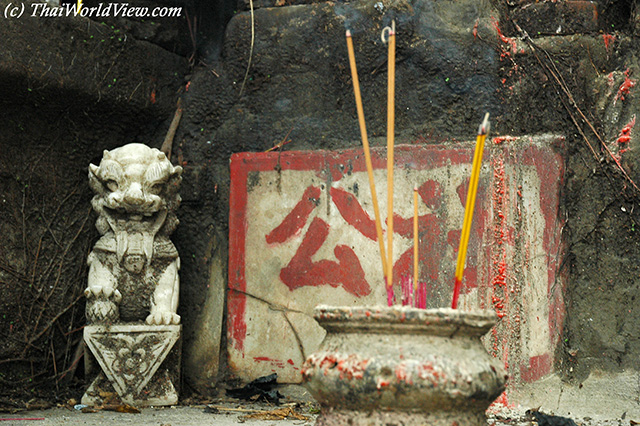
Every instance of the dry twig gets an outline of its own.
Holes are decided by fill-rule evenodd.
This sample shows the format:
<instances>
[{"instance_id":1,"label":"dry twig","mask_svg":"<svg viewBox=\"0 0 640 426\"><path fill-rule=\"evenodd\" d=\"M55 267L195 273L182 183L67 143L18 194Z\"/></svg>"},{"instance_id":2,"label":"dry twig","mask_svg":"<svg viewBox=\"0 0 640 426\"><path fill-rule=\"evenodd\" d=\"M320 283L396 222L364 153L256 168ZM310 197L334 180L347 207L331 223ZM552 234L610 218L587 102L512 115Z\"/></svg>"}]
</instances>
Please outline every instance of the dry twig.
<instances>
[{"instance_id":1,"label":"dry twig","mask_svg":"<svg viewBox=\"0 0 640 426\"><path fill-rule=\"evenodd\" d=\"M172 149L174 137L182 116L183 110L181 103L181 98L178 98L176 110L173 118L160 150L166 155L170 161Z\"/></svg>"},{"instance_id":2,"label":"dry twig","mask_svg":"<svg viewBox=\"0 0 640 426\"><path fill-rule=\"evenodd\" d=\"M254 11L253 0L249 0L250 5L251 23L251 41L248 62L244 78L241 87L240 92L238 98L241 98L243 93L250 69L252 61L253 53L255 38L255 32Z\"/></svg>"},{"instance_id":3,"label":"dry twig","mask_svg":"<svg viewBox=\"0 0 640 426\"><path fill-rule=\"evenodd\" d=\"M548 52L537 45L521 27L515 21L511 21L520 33L525 41L531 49L536 59L543 68L547 74L551 76L553 80L563 93L564 97L558 94L563 105L567 111L576 128L587 144L595 159L600 163L601 160L573 113L574 109L596 138L600 143L601 147L615 163L617 167L627 181L632 185L634 189L640 193L640 189L615 157L597 130L577 104L562 75L557 68L553 60ZM543 52L546 62L541 59L538 52Z\"/></svg>"}]
</instances>

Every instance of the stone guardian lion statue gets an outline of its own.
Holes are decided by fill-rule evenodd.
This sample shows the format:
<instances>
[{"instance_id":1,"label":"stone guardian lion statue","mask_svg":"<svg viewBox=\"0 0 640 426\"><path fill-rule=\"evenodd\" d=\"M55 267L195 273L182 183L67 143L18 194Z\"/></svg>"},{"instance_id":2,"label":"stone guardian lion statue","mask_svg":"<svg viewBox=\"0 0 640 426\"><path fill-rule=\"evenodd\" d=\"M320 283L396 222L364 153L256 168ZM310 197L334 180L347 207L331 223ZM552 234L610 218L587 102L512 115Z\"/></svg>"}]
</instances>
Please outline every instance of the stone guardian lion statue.
<instances>
[{"instance_id":1,"label":"stone guardian lion statue","mask_svg":"<svg viewBox=\"0 0 640 426\"><path fill-rule=\"evenodd\" d=\"M169 237L179 223L175 212L181 200L177 190L181 181L182 168L171 164L164 153L142 144L129 144L109 151L105 150L99 166L89 165L89 183L95 194L91 205L98 215L96 226L102 236L95 245L88 258L89 271L88 286L85 292L87 299L86 316L89 323L104 323L145 321L149 325L180 324L180 316L176 313L178 304L180 260L176 249Z\"/></svg>"}]
</instances>

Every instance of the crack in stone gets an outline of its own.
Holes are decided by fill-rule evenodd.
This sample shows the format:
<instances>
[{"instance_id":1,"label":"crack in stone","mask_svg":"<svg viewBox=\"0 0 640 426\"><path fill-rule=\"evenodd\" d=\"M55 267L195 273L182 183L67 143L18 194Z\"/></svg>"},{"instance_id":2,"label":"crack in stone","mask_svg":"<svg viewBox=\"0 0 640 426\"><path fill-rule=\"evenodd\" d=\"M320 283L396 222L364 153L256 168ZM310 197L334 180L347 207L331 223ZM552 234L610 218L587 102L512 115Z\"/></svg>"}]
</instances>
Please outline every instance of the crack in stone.
<instances>
[{"instance_id":1,"label":"crack in stone","mask_svg":"<svg viewBox=\"0 0 640 426\"><path fill-rule=\"evenodd\" d=\"M268 305L269 309L276 311L281 312L283 317L291 329L293 333L295 338L301 355L303 360L306 360L307 357L305 353L304 346L300 337L297 331L293 325L287 314L289 312L301 314L307 316L311 316L304 312L286 307L272 302L262 298L241 290L231 288L231 290L244 295L252 298Z\"/></svg>"},{"instance_id":2,"label":"crack in stone","mask_svg":"<svg viewBox=\"0 0 640 426\"><path fill-rule=\"evenodd\" d=\"M558 395L558 400L556 410L557 412L560 408L561 399L564 389L564 385L561 385L560 387L560 391Z\"/></svg>"},{"instance_id":3,"label":"crack in stone","mask_svg":"<svg viewBox=\"0 0 640 426\"><path fill-rule=\"evenodd\" d=\"M302 311L286 307L260 297L238 289L230 288L230 290L244 295L256 300L264 303L268 305L271 310L285 312L289 312L298 313L303 315L310 316L310 315Z\"/></svg>"},{"instance_id":4,"label":"crack in stone","mask_svg":"<svg viewBox=\"0 0 640 426\"><path fill-rule=\"evenodd\" d=\"M297 331L290 320L287 314L287 312L283 311L281 311L282 314L286 321L289 325L293 333L298 345L302 359L302 360L306 360L307 357L305 353L303 344L301 340Z\"/></svg>"},{"instance_id":5,"label":"crack in stone","mask_svg":"<svg viewBox=\"0 0 640 426\"><path fill-rule=\"evenodd\" d=\"M460 330L460 326L458 326L451 334L449 337L449 338L453 338Z\"/></svg>"}]
</instances>

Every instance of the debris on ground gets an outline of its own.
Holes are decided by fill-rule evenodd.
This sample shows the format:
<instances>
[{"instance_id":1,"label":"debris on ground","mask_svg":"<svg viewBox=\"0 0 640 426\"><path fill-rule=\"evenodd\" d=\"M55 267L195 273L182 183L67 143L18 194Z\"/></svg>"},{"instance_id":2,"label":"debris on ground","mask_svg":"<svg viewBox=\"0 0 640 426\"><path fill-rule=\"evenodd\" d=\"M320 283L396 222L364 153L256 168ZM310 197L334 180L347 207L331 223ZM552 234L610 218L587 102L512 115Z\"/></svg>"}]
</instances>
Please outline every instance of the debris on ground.
<instances>
[{"instance_id":1,"label":"debris on ground","mask_svg":"<svg viewBox=\"0 0 640 426\"><path fill-rule=\"evenodd\" d=\"M247 420L251 419L256 420L278 420L293 419L306 421L310 418L306 416L297 412L291 407L287 407L285 408L280 408L272 410L256 412L257 413L248 414L240 417L241 420Z\"/></svg>"},{"instance_id":2,"label":"debris on ground","mask_svg":"<svg viewBox=\"0 0 640 426\"><path fill-rule=\"evenodd\" d=\"M82 404L78 404L73 408L84 413L95 413L101 411L112 411L122 413L137 414L141 413L140 409L130 405L126 404L105 404L98 406L93 406L93 407Z\"/></svg>"},{"instance_id":3,"label":"debris on ground","mask_svg":"<svg viewBox=\"0 0 640 426\"><path fill-rule=\"evenodd\" d=\"M280 403L280 398L284 397L275 388L277 385L277 372L270 375L259 377L241 388L231 389L227 390L227 395L234 398L250 401L265 401L279 405Z\"/></svg>"},{"instance_id":4,"label":"debris on ground","mask_svg":"<svg viewBox=\"0 0 640 426\"><path fill-rule=\"evenodd\" d=\"M296 411L295 406L298 404L293 404L293 406L283 407L275 409L252 409L218 406L210 405L205 408L204 412L214 414L229 413L227 414L247 413L238 417L239 421L254 420L282 420L291 419L307 421L311 418Z\"/></svg>"},{"instance_id":5,"label":"debris on ground","mask_svg":"<svg viewBox=\"0 0 640 426\"><path fill-rule=\"evenodd\" d=\"M14 414L23 411L48 409L53 407L53 404L51 402L41 399L37 398L33 398L26 402L21 401L17 399L10 398L4 397L0 397L0 412Z\"/></svg>"},{"instance_id":6,"label":"debris on ground","mask_svg":"<svg viewBox=\"0 0 640 426\"><path fill-rule=\"evenodd\" d=\"M0 398L0 413L9 413L13 414L18 412L28 410L23 402L17 401L7 398Z\"/></svg>"},{"instance_id":7,"label":"debris on ground","mask_svg":"<svg viewBox=\"0 0 640 426\"><path fill-rule=\"evenodd\" d=\"M545 414L537 410L528 410L527 414L533 417L538 425L539 426L577 426L575 422L570 418L552 415Z\"/></svg>"}]
</instances>

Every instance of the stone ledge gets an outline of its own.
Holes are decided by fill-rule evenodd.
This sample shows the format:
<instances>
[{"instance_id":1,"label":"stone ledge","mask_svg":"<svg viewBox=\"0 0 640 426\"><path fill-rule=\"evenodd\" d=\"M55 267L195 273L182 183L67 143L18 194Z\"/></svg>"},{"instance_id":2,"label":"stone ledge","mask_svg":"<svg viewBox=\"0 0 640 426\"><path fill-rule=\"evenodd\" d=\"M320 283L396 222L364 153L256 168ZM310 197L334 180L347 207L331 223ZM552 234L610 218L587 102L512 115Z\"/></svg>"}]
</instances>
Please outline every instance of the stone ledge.
<instances>
[{"instance_id":1,"label":"stone ledge","mask_svg":"<svg viewBox=\"0 0 640 426\"><path fill-rule=\"evenodd\" d=\"M639 373L637 371L615 372L593 371L587 379L578 385L567 384L557 373L550 375L534 383L527 384L513 394L509 393L509 403L516 400L522 411L530 407L538 407L542 412L579 419L588 418L595 422L611 419L638 418L640 414L637 401Z\"/></svg>"}]
</instances>

